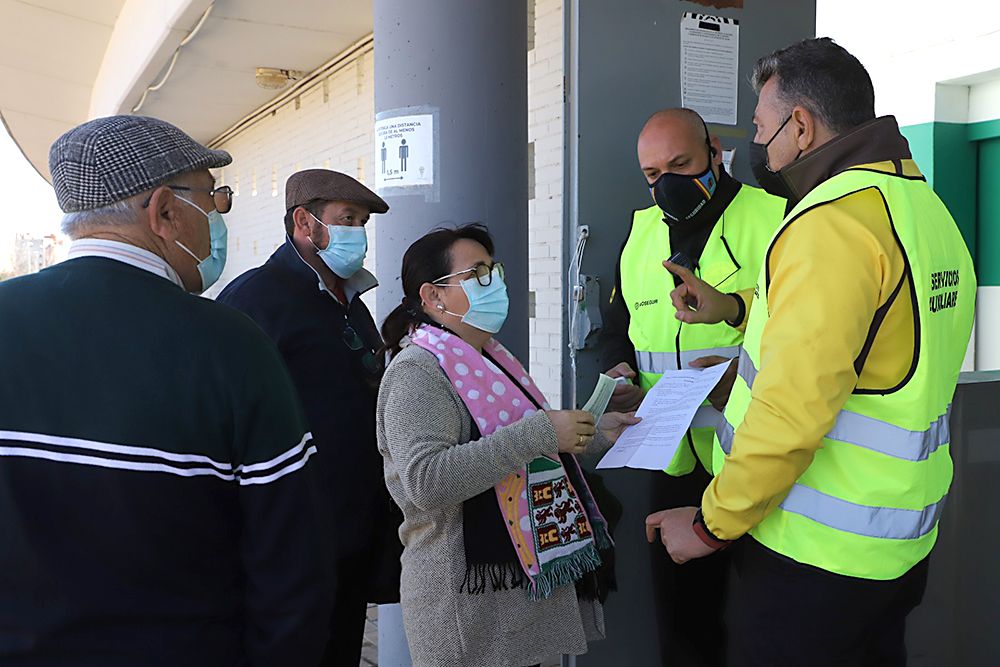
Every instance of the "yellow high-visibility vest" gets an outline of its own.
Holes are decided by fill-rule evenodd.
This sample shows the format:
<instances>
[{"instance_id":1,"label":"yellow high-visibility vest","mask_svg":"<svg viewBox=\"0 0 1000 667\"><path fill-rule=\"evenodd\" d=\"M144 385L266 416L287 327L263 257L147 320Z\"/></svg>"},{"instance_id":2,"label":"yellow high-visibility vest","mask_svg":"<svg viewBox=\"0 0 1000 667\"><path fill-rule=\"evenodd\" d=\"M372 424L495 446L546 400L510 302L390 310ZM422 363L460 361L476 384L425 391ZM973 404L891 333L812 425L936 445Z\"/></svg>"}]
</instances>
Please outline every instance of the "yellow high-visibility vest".
<instances>
[{"instance_id":1,"label":"yellow high-visibility vest","mask_svg":"<svg viewBox=\"0 0 1000 667\"><path fill-rule=\"evenodd\" d=\"M687 326L677 320L669 296L675 285L672 276L661 264L672 255L669 230L659 206L634 211L630 234L622 253L620 268L622 294L630 313L629 337L636 351L638 380L643 389L651 388L666 370L688 369L691 361L703 356L716 355L732 358L738 354L743 334L726 324ZM754 285L769 240L781 222L786 201L743 184L714 227L697 262L696 274L723 292L741 291ZM703 466L710 472L714 429L723 416L706 402L698 411L688 435ZM695 459L686 443L682 442L666 472L672 475L685 475L693 470Z\"/></svg>"},{"instance_id":2,"label":"yellow high-visibility vest","mask_svg":"<svg viewBox=\"0 0 1000 667\"><path fill-rule=\"evenodd\" d=\"M854 390L811 463L782 502L749 533L763 545L794 560L843 575L878 580L896 579L928 555L936 539L938 521L952 478L949 422L950 406L969 339L975 308L976 283L974 265L962 236L944 205L923 179L855 167L820 184L795 206L771 242L771 248L802 213L864 189L877 189L884 199L892 227L905 257L913 289L916 324L915 357L911 372L896 388L881 392ZM761 338L769 318L768 305L769 275L763 266L746 328L737 378L715 440L715 471L722 470L751 401L754 378L761 371Z\"/></svg>"}]
</instances>

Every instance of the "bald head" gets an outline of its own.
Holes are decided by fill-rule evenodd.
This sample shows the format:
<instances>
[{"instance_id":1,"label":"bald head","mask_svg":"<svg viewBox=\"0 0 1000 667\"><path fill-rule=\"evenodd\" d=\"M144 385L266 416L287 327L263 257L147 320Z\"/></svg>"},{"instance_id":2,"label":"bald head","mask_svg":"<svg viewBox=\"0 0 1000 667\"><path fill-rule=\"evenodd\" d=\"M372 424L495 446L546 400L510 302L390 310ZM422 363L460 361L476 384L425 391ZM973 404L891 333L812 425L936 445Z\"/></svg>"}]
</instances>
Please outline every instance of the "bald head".
<instances>
[{"instance_id":1,"label":"bald head","mask_svg":"<svg viewBox=\"0 0 1000 667\"><path fill-rule=\"evenodd\" d=\"M706 127L701 117L694 111L684 108L671 108L658 111L647 120L640 133L637 144L637 154L640 166L649 183L653 183L664 172L683 174L700 174L707 168L710 162L715 165L713 172L718 175L718 166L721 162L721 146L716 136L709 137L711 145L715 150L715 156L709 156L709 148L706 144Z\"/></svg>"},{"instance_id":2,"label":"bald head","mask_svg":"<svg viewBox=\"0 0 1000 667\"><path fill-rule=\"evenodd\" d=\"M697 112L686 108L668 108L653 113L646 122L640 134L640 138L648 129L652 131L659 128L668 128L673 131L689 132L693 135L699 135L704 136L706 131L703 120Z\"/></svg>"}]
</instances>

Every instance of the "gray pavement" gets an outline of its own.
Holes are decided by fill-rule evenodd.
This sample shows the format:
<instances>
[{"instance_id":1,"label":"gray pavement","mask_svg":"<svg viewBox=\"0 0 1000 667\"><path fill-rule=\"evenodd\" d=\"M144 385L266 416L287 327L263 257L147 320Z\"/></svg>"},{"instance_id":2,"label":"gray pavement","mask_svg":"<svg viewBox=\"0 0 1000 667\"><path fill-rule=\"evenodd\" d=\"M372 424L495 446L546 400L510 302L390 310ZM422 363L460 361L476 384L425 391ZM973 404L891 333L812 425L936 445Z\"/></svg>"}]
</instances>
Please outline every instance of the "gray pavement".
<instances>
[{"instance_id":1,"label":"gray pavement","mask_svg":"<svg viewBox=\"0 0 1000 667\"><path fill-rule=\"evenodd\" d=\"M378 665L378 609L376 605L369 605L367 612L367 619L365 628L361 659L359 667L372 667ZM542 667L560 667L560 657L552 657L542 663Z\"/></svg>"}]
</instances>

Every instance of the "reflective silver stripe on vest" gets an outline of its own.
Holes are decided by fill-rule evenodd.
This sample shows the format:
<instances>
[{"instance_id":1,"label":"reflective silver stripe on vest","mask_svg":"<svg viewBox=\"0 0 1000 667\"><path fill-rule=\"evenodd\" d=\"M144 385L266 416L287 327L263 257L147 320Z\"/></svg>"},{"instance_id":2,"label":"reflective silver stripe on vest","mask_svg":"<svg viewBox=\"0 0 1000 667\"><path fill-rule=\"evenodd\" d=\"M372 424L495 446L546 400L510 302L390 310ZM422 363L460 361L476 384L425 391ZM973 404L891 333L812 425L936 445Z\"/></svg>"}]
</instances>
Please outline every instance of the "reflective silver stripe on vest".
<instances>
[{"instance_id":1,"label":"reflective silver stripe on vest","mask_svg":"<svg viewBox=\"0 0 1000 667\"><path fill-rule=\"evenodd\" d=\"M947 496L921 510L899 509L856 504L821 492L800 484L795 484L780 506L783 510L801 515L833 529L870 537L889 539L915 539L927 534L934 528L944 507Z\"/></svg>"},{"instance_id":2,"label":"reflective silver stripe on vest","mask_svg":"<svg viewBox=\"0 0 1000 667\"><path fill-rule=\"evenodd\" d=\"M719 424L724 422L723 414L710 405L703 405L697 410L690 426L692 428L708 428L717 429Z\"/></svg>"},{"instance_id":3,"label":"reflective silver stripe on vest","mask_svg":"<svg viewBox=\"0 0 1000 667\"><path fill-rule=\"evenodd\" d=\"M716 427L716 435L719 441L721 448L726 455L730 455L734 436L734 430L731 424L723 418Z\"/></svg>"},{"instance_id":4,"label":"reflective silver stripe on vest","mask_svg":"<svg viewBox=\"0 0 1000 667\"><path fill-rule=\"evenodd\" d=\"M662 352L636 351L638 371L646 373L661 374L665 372L686 369L690 368L689 364L699 358L707 356L719 356L727 358L733 358L741 351L740 346L730 346L728 347L720 347L681 351L679 355L680 359L680 366L678 366L678 354L674 352Z\"/></svg>"},{"instance_id":5,"label":"reflective silver stripe on vest","mask_svg":"<svg viewBox=\"0 0 1000 667\"><path fill-rule=\"evenodd\" d=\"M737 373L746 383L751 390L758 372L745 349L741 349L737 366Z\"/></svg>"},{"instance_id":6,"label":"reflective silver stripe on vest","mask_svg":"<svg viewBox=\"0 0 1000 667\"><path fill-rule=\"evenodd\" d=\"M911 431L868 416L846 411L841 412L827 437L832 439L849 443L888 455L895 458L913 461L925 460L941 446L950 443L950 431L949 418L951 410L950 405L945 414L932 423L926 431Z\"/></svg>"},{"instance_id":7,"label":"reflective silver stripe on vest","mask_svg":"<svg viewBox=\"0 0 1000 667\"><path fill-rule=\"evenodd\" d=\"M912 431L875 418L844 410L839 413L833 427L826 437L855 445L899 459L913 461L925 460L941 446L950 443L950 428L949 419L951 406L924 431ZM737 373L751 389L758 372L744 349L740 354ZM730 426L728 431L719 431L718 436L727 455L731 450L733 432Z\"/></svg>"}]
</instances>

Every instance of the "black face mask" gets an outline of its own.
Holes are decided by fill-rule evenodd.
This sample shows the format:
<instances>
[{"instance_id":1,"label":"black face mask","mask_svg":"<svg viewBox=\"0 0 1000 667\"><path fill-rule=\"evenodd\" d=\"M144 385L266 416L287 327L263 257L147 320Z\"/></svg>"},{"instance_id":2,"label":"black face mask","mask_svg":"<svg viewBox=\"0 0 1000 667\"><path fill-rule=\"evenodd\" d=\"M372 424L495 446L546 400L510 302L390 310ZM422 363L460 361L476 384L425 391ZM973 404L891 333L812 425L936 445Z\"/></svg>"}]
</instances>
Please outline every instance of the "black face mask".
<instances>
[{"instance_id":1,"label":"black face mask","mask_svg":"<svg viewBox=\"0 0 1000 667\"><path fill-rule=\"evenodd\" d=\"M749 146L749 157L752 171L761 188L770 194L789 200L792 196L792 193L785 180L780 173L771 170L768 163L767 149L777 136L784 128L791 118L791 113L766 144L751 142ZM801 149L795 159L801 155Z\"/></svg>"},{"instance_id":2,"label":"black face mask","mask_svg":"<svg viewBox=\"0 0 1000 667\"><path fill-rule=\"evenodd\" d=\"M717 180L711 169L711 151L709 163L705 171L697 175L686 175L664 172L652 183L648 185L655 202L665 215L665 221L669 224L686 222L698 214L713 196L717 187Z\"/></svg>"}]
</instances>

